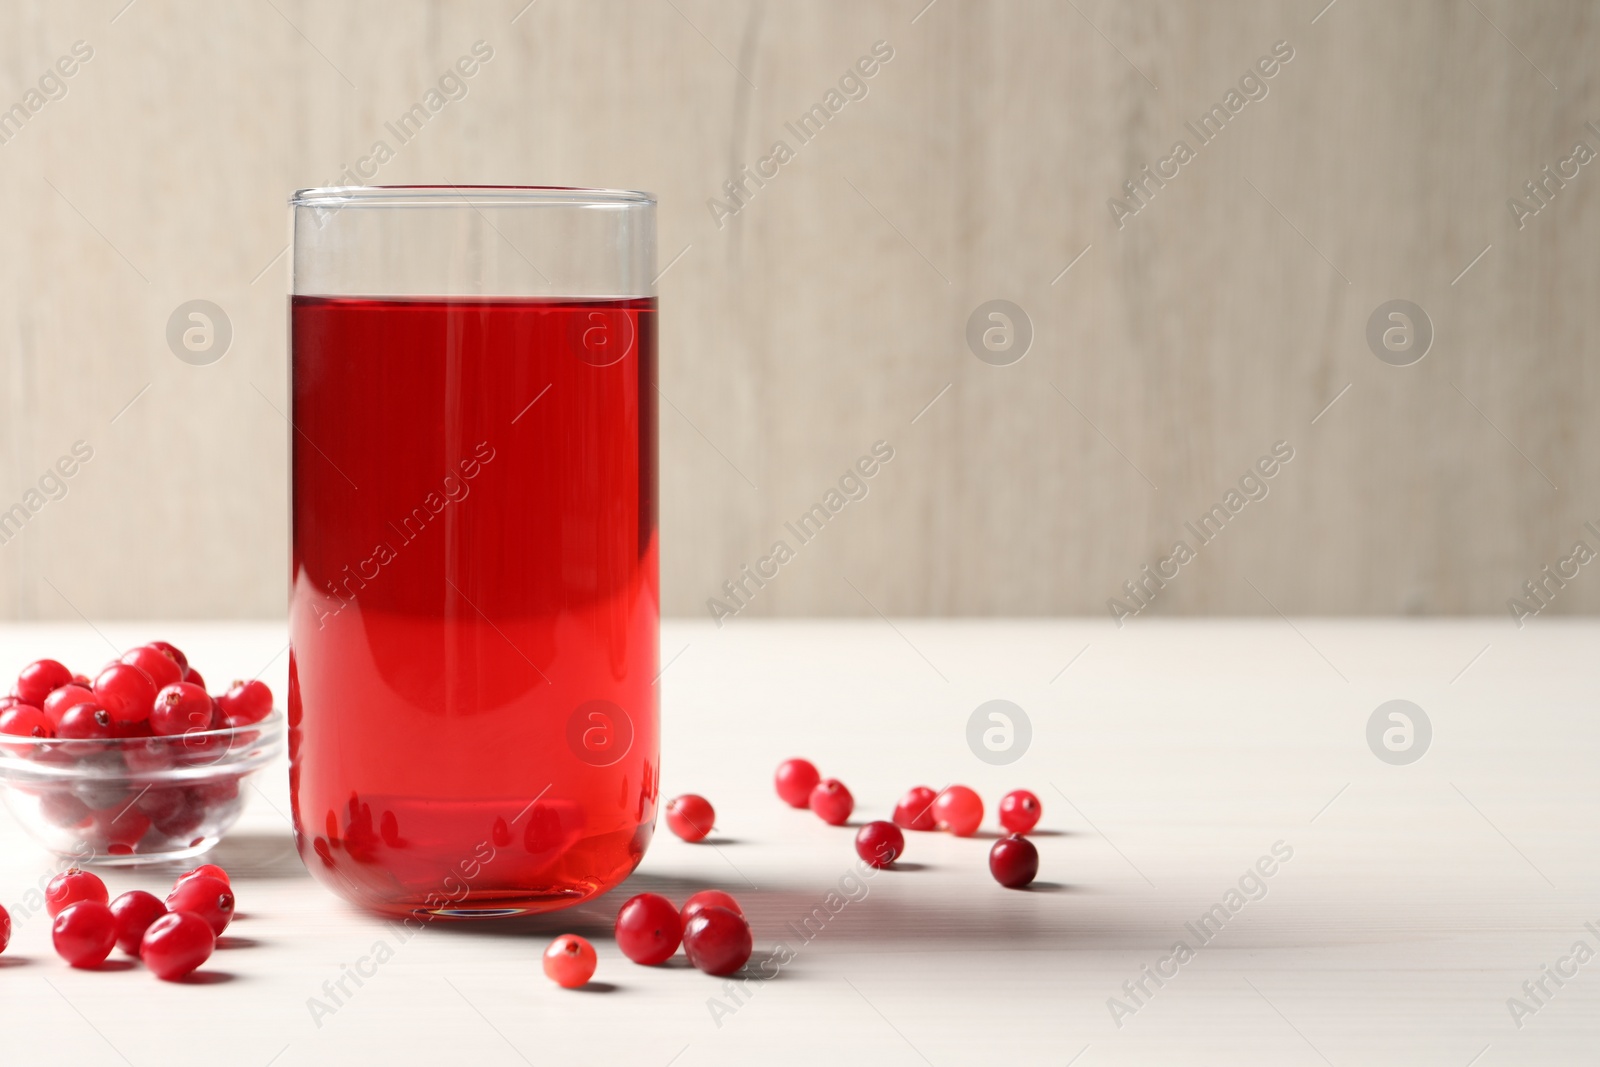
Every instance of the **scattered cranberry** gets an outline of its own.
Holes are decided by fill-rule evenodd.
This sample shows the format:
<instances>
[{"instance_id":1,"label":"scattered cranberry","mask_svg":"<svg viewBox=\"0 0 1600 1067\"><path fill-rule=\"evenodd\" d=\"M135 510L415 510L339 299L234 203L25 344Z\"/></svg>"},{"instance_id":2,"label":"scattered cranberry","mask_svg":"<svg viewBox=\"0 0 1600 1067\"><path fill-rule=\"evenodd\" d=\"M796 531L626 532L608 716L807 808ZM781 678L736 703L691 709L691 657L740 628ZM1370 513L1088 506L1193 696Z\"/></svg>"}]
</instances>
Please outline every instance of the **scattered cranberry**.
<instances>
[{"instance_id":1,"label":"scattered cranberry","mask_svg":"<svg viewBox=\"0 0 1600 1067\"><path fill-rule=\"evenodd\" d=\"M954 785L948 787L939 794L933 804L933 815L937 825L958 837L972 836L982 822L983 804L977 793L965 786Z\"/></svg>"},{"instance_id":2,"label":"scattered cranberry","mask_svg":"<svg viewBox=\"0 0 1600 1067\"><path fill-rule=\"evenodd\" d=\"M193 912L206 921L214 934L220 936L231 921L235 901L228 882L207 875L196 875L180 879L166 899L166 907L173 912Z\"/></svg>"},{"instance_id":3,"label":"scattered cranberry","mask_svg":"<svg viewBox=\"0 0 1600 1067\"><path fill-rule=\"evenodd\" d=\"M159 640L149 642L147 647L155 649L164 653L176 663L180 671L180 680L188 681L189 662L187 656L179 649L169 642Z\"/></svg>"},{"instance_id":4,"label":"scattered cranberry","mask_svg":"<svg viewBox=\"0 0 1600 1067\"><path fill-rule=\"evenodd\" d=\"M228 692L216 698L217 706L227 726L232 727L251 725L267 717L272 708L272 695L268 686L258 680L235 681Z\"/></svg>"},{"instance_id":5,"label":"scattered cranberry","mask_svg":"<svg viewBox=\"0 0 1600 1067\"><path fill-rule=\"evenodd\" d=\"M811 792L808 803L811 810L827 823L835 826L844 824L852 812L854 805L853 798L848 789L836 779L831 778L817 784Z\"/></svg>"},{"instance_id":6,"label":"scattered cranberry","mask_svg":"<svg viewBox=\"0 0 1600 1067\"><path fill-rule=\"evenodd\" d=\"M996 841L990 852L989 863L991 874L1002 885L1009 888L1020 888L1032 882L1037 874L1039 862L1037 848L1025 837L1014 834Z\"/></svg>"},{"instance_id":7,"label":"scattered cranberry","mask_svg":"<svg viewBox=\"0 0 1600 1067\"><path fill-rule=\"evenodd\" d=\"M808 807L811 793L821 779L817 768L806 759L788 759L778 766L775 776L776 791L783 801L793 807L803 809Z\"/></svg>"},{"instance_id":8,"label":"scattered cranberry","mask_svg":"<svg viewBox=\"0 0 1600 1067\"><path fill-rule=\"evenodd\" d=\"M732 974L747 962L752 952L753 942L749 925L741 915L722 907L712 906L700 911L687 925L682 936L685 952L691 963L704 973L719 976Z\"/></svg>"},{"instance_id":9,"label":"scattered cranberry","mask_svg":"<svg viewBox=\"0 0 1600 1067\"><path fill-rule=\"evenodd\" d=\"M909 790L896 806L892 818L895 825L907 829L922 831L931 831L937 828L932 809L937 795L931 788L924 786L917 786Z\"/></svg>"},{"instance_id":10,"label":"scattered cranberry","mask_svg":"<svg viewBox=\"0 0 1600 1067\"><path fill-rule=\"evenodd\" d=\"M107 709L93 703L84 703L73 706L62 717L56 731L57 737L78 740L108 740L117 736L116 725Z\"/></svg>"},{"instance_id":11,"label":"scattered cranberry","mask_svg":"<svg viewBox=\"0 0 1600 1067\"><path fill-rule=\"evenodd\" d=\"M673 799L666 807L666 822L673 833L688 842L698 842L705 838L713 827L715 813L712 805L700 795L686 794Z\"/></svg>"},{"instance_id":12,"label":"scattered cranberry","mask_svg":"<svg viewBox=\"0 0 1600 1067\"><path fill-rule=\"evenodd\" d=\"M73 677L71 671L58 661L43 659L30 664L19 673L13 694L23 703L39 708L47 696L55 689L71 683Z\"/></svg>"},{"instance_id":13,"label":"scattered cranberry","mask_svg":"<svg viewBox=\"0 0 1600 1067\"><path fill-rule=\"evenodd\" d=\"M165 904L152 894L138 889L120 895L109 905L115 921L116 944L126 954L137 957L146 931L155 920L168 913Z\"/></svg>"},{"instance_id":14,"label":"scattered cranberry","mask_svg":"<svg viewBox=\"0 0 1600 1067\"><path fill-rule=\"evenodd\" d=\"M53 736L52 726L48 717L40 709L24 704L17 704L0 713L0 733L16 736L46 738Z\"/></svg>"},{"instance_id":15,"label":"scattered cranberry","mask_svg":"<svg viewBox=\"0 0 1600 1067\"><path fill-rule=\"evenodd\" d=\"M113 719L122 722L136 722L148 718L158 689L151 678L140 668L120 661L107 666L94 680L93 690L98 703L107 709Z\"/></svg>"},{"instance_id":16,"label":"scattered cranberry","mask_svg":"<svg viewBox=\"0 0 1600 1067\"><path fill-rule=\"evenodd\" d=\"M631 898L620 908L615 925L615 936L618 947L633 962L646 965L663 963L677 951L683 935L683 924L677 909L663 895L644 893Z\"/></svg>"},{"instance_id":17,"label":"scattered cranberry","mask_svg":"<svg viewBox=\"0 0 1600 1067\"><path fill-rule=\"evenodd\" d=\"M231 881L229 876L223 868L215 864L203 864L180 876L178 880L180 882L187 878L199 876L210 876L231 886Z\"/></svg>"},{"instance_id":18,"label":"scattered cranberry","mask_svg":"<svg viewBox=\"0 0 1600 1067\"><path fill-rule=\"evenodd\" d=\"M888 821L878 820L867 824L858 831L855 842L856 851L863 861L876 868L886 868L904 853L904 837L899 827Z\"/></svg>"},{"instance_id":19,"label":"scattered cranberry","mask_svg":"<svg viewBox=\"0 0 1600 1067\"><path fill-rule=\"evenodd\" d=\"M563 988L571 989L580 987L588 982L596 970L597 958L595 950L589 941L579 935L567 934L555 939L546 950L543 957L543 965L546 975Z\"/></svg>"},{"instance_id":20,"label":"scattered cranberry","mask_svg":"<svg viewBox=\"0 0 1600 1067\"><path fill-rule=\"evenodd\" d=\"M681 909L680 916L685 926L699 912L709 907L723 907L742 917L744 913L734 897L727 893L717 890L704 890L690 896Z\"/></svg>"},{"instance_id":21,"label":"scattered cranberry","mask_svg":"<svg viewBox=\"0 0 1600 1067\"><path fill-rule=\"evenodd\" d=\"M106 903L110 897L102 880L94 873L75 868L70 868L53 877L46 886L45 895L47 911L53 917L57 917L67 906L84 901Z\"/></svg>"},{"instance_id":22,"label":"scattered cranberry","mask_svg":"<svg viewBox=\"0 0 1600 1067\"><path fill-rule=\"evenodd\" d=\"M82 900L68 906L56 916L52 929L52 937L56 952L73 967L94 968L105 962L116 942L116 921L109 907L102 901Z\"/></svg>"},{"instance_id":23,"label":"scattered cranberry","mask_svg":"<svg viewBox=\"0 0 1600 1067\"><path fill-rule=\"evenodd\" d=\"M130 650L121 657L120 662L139 668L158 690L168 685L175 684L183 680L183 670L172 656L160 649L147 645Z\"/></svg>"},{"instance_id":24,"label":"scattered cranberry","mask_svg":"<svg viewBox=\"0 0 1600 1067\"><path fill-rule=\"evenodd\" d=\"M9 942L11 934L12 922L9 914L4 907L0 907L0 953L3 953Z\"/></svg>"},{"instance_id":25,"label":"scattered cranberry","mask_svg":"<svg viewBox=\"0 0 1600 1067\"><path fill-rule=\"evenodd\" d=\"M215 933L205 919L191 912L178 912L158 917L145 931L138 953L149 970L162 980L175 981L188 975L209 958L215 946Z\"/></svg>"},{"instance_id":26,"label":"scattered cranberry","mask_svg":"<svg viewBox=\"0 0 1600 1067\"><path fill-rule=\"evenodd\" d=\"M1000 802L998 813L1001 824L1007 831L1018 834L1026 834L1036 826L1042 814L1042 807L1037 797L1028 790L1015 790L1005 795Z\"/></svg>"},{"instance_id":27,"label":"scattered cranberry","mask_svg":"<svg viewBox=\"0 0 1600 1067\"><path fill-rule=\"evenodd\" d=\"M63 716L71 707L84 703L93 703L98 704L98 700L89 688L75 684L70 684L54 690L45 700L42 709L53 725L58 724Z\"/></svg>"},{"instance_id":28,"label":"scattered cranberry","mask_svg":"<svg viewBox=\"0 0 1600 1067\"><path fill-rule=\"evenodd\" d=\"M155 697L149 716L150 726L154 734L161 736L178 736L194 731L203 731L210 728L213 715L213 700L203 689L190 683L179 682L165 686Z\"/></svg>"}]
</instances>

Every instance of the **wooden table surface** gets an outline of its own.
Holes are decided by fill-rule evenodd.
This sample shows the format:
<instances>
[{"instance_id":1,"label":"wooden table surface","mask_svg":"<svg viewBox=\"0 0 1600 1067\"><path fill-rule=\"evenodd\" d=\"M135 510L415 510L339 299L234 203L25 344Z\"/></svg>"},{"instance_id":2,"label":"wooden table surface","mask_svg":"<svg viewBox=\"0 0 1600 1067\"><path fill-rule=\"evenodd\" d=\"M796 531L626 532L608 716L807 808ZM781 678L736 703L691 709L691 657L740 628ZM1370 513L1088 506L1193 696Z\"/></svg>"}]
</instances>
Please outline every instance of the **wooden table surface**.
<instances>
[{"instance_id":1,"label":"wooden table surface","mask_svg":"<svg viewBox=\"0 0 1600 1067\"><path fill-rule=\"evenodd\" d=\"M553 916L498 925L430 926L409 937L344 905L307 877L290 843L284 768L265 771L242 822L212 855L234 873L242 915L229 933L244 943L213 956L209 984L161 984L142 972L74 972L51 953L48 919L22 901L57 864L0 815L0 896L16 929L0 965L4 1064L632 1064L871 1063L1490 1065L1596 1062L1600 1045L1600 868L1594 654L1600 623L1281 621L1104 622L870 621L667 623L663 633L663 796L699 791L718 807L717 846L685 844L662 830L636 876L608 897ZM703 886L734 891L753 920L759 961L788 946L775 978L736 983L626 962L608 936L624 896L648 888L680 898ZM851 833L781 805L769 785L776 762L804 755L855 792L858 817L884 817L907 786L970 783L990 807L979 839L911 833L904 867L857 881ZM211 678L263 674L281 694L286 666L284 629L273 624L104 624L0 627L3 670L46 654L92 669L120 647L163 636L185 647ZM1002 890L986 873L995 801L1014 787L1032 788L1043 800L1040 885L1028 892ZM1433 726L1427 754L1404 766L1380 760L1366 740L1373 710L1393 698L1415 702ZM981 761L967 743L973 709L994 698L1015 702L1032 723L1028 750L1007 766ZM564 992L543 978L539 957L549 937L569 930L594 938L601 958L593 991ZM334 1011L312 1012L312 1002L384 941L390 949ZM111 891L162 883L161 875L111 871ZM820 907L808 939L795 932Z\"/></svg>"}]
</instances>

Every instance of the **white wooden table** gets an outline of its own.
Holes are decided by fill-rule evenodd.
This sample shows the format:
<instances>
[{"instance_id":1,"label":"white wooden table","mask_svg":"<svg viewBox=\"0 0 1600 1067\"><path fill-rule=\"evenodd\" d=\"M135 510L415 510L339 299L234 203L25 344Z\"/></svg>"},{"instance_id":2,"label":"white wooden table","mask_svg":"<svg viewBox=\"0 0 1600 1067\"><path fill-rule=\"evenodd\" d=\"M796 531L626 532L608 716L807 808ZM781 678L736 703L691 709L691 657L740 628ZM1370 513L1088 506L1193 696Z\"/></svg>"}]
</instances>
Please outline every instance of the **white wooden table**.
<instances>
[{"instance_id":1,"label":"white wooden table","mask_svg":"<svg viewBox=\"0 0 1600 1067\"><path fill-rule=\"evenodd\" d=\"M1600 723L1594 715L1598 624L1537 621L1520 632L1508 622L1214 622L872 622L668 624L663 633L664 796L700 791L718 807L718 847L685 844L661 830L636 877L605 899L554 916L497 926L430 926L402 944L392 926L353 911L307 878L289 842L285 774L268 772L242 823L214 854L233 872L243 915L229 933L250 944L214 956L215 984L168 985L139 972L73 972L52 955L45 915L18 914L22 895L54 866L6 816L0 816L0 898L17 920L11 947L0 960L0 1061L9 1064L591 1063L644 1065L854 1062L878 1064L1077 1063L1490 1065L1593 1062L1600 1053L1600 960L1561 963L1577 940L1600 951ZM854 867L853 834L781 805L769 786L774 764L802 754L852 787L860 816L883 817L908 785L966 781L992 805L1006 789L1029 786L1044 800L1041 889L1007 892L987 876L988 840L909 834L907 869L877 874L806 942L792 931ZM676 897L712 885L735 892L753 920L759 960L783 940L795 954L775 979L734 987L680 966L649 970L625 961L608 937L624 895L649 887ZM48 653L93 668L118 647L163 636L184 646L211 679L259 672L283 692L281 626L161 624L0 628L0 670ZM969 714L995 697L1015 701L1032 720L1032 747L1009 767L980 762L965 740ZM1434 726L1430 751L1412 765L1388 765L1368 750L1366 721L1381 702L1414 700ZM601 956L596 991L564 992L543 978L539 957L549 937L568 930L593 938ZM1284 860L1205 943L1190 928L1277 844ZM384 940L394 951L334 1013L315 1021L308 1003ZM111 891L160 882L156 876L111 872ZM1560 986L1540 972L1544 964L1577 972ZM1543 979L1551 995L1530 1000L1522 984ZM1170 952L1178 940L1194 951L1180 965ZM1534 1009L1514 1021L1508 997ZM1157 987L1145 966L1172 974Z\"/></svg>"}]
</instances>

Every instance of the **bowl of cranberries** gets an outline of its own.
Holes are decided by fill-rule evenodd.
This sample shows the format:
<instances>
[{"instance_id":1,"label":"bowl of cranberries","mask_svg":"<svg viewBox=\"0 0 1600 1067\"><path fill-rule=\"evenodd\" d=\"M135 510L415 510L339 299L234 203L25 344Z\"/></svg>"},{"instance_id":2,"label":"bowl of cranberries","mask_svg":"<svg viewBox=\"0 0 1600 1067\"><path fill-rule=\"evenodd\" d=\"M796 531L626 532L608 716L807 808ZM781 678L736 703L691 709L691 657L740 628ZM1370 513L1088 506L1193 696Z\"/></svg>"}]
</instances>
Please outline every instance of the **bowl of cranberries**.
<instances>
[{"instance_id":1,"label":"bowl of cranberries","mask_svg":"<svg viewBox=\"0 0 1600 1067\"><path fill-rule=\"evenodd\" d=\"M78 862L125 866L185 859L207 851L235 823L243 808L243 780L281 753L285 717L273 707L271 690L259 680L233 682L222 694L210 695L200 674L173 644L158 641L130 650L89 678L54 660L38 660L23 669L9 695L0 698L0 781L6 806L33 837L51 851Z\"/></svg>"}]
</instances>

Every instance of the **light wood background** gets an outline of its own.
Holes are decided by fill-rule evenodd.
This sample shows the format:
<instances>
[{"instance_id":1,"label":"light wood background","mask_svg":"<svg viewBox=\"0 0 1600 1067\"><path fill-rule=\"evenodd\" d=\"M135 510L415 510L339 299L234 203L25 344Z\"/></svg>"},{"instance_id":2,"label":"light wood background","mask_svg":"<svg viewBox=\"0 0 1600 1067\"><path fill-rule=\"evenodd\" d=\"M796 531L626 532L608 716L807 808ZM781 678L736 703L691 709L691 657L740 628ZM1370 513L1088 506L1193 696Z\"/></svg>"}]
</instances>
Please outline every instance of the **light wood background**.
<instances>
[{"instance_id":1,"label":"light wood background","mask_svg":"<svg viewBox=\"0 0 1600 1067\"><path fill-rule=\"evenodd\" d=\"M19 500L78 439L95 454L0 552L0 611L13 618L273 616L283 611L287 574L286 195L337 178L478 39L495 55L373 180L575 184L647 188L661 197L663 581L666 611L694 615L880 439L895 457L752 602L748 614L1095 614L1280 439L1295 458L1159 595L1148 613L1499 613L1523 585L1597 527L1600 165L1584 166L1520 231L1506 201L1581 140L1598 151L1600 12L1590 3L1494 0L1226 2L794 2L511 0L491 3L33 2L0 8L0 107L19 100L80 39L94 54L0 151L5 234L0 244L0 510ZM1153 164L1279 40L1295 57L1119 231L1106 203L1143 164ZM706 205L738 165L755 162L879 40L894 58L723 227ZM1436 330L1427 358L1403 369L1379 362L1364 339L1373 309L1396 297L1421 304ZM180 363L163 339L171 310L195 297L216 301L232 320L232 348L209 367ZM995 297L1023 307L1035 332L1027 357L1009 367L980 363L964 341L969 314ZM1598 564L1556 592L1551 614L1600 607Z\"/></svg>"}]
</instances>

